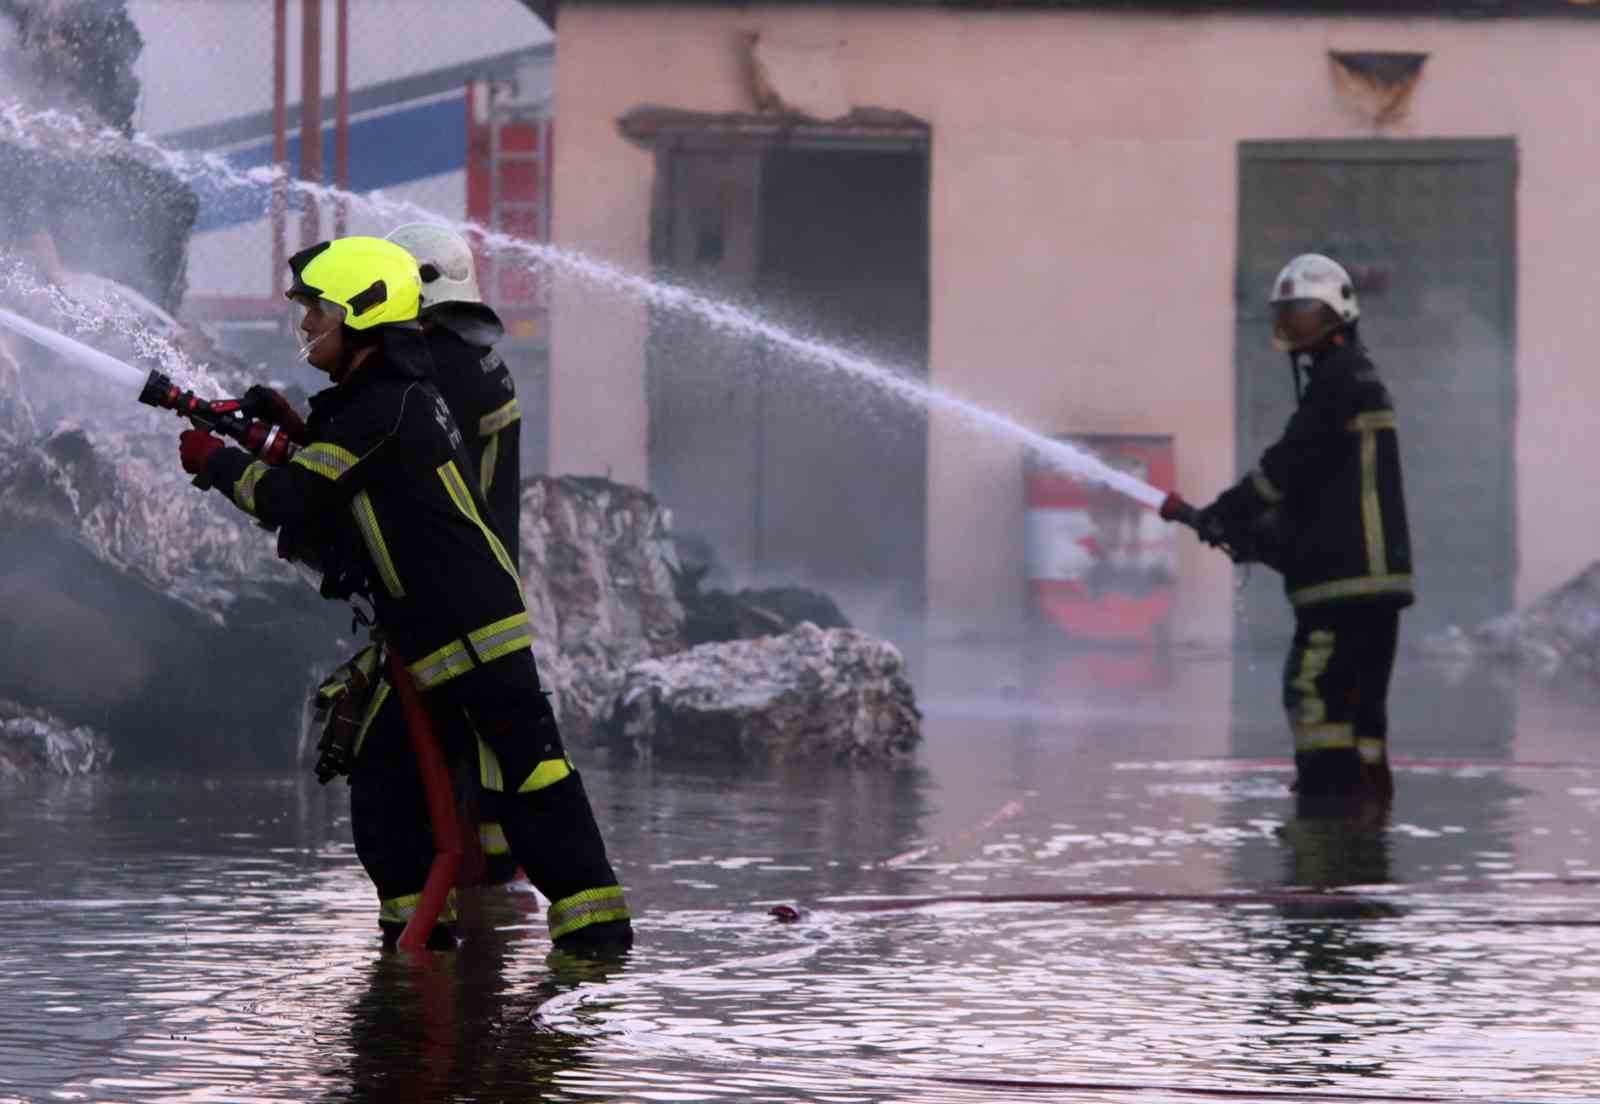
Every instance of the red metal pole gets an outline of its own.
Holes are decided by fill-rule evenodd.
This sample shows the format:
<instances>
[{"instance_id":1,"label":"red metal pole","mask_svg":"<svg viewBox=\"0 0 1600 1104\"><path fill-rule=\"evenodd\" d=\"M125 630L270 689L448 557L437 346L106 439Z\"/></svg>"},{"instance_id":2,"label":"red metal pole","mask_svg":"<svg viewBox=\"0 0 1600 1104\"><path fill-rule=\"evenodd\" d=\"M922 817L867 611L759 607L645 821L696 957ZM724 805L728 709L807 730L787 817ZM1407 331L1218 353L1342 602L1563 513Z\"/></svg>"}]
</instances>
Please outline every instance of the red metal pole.
<instances>
[{"instance_id":1,"label":"red metal pole","mask_svg":"<svg viewBox=\"0 0 1600 1104\"><path fill-rule=\"evenodd\" d=\"M397 653L388 649L389 674L406 718L425 791L434 840L435 854L417 908L398 940L399 950L423 951L450 892L456 885L462 853L462 845L451 781L433 721L403 661Z\"/></svg>"},{"instance_id":2,"label":"red metal pole","mask_svg":"<svg viewBox=\"0 0 1600 1104\"><path fill-rule=\"evenodd\" d=\"M322 182L321 93L321 14L322 0L302 0L302 78L300 176L302 180L317 183ZM303 209L301 247L320 241L320 214L318 202L308 194Z\"/></svg>"},{"instance_id":3,"label":"red metal pole","mask_svg":"<svg viewBox=\"0 0 1600 1104\"><path fill-rule=\"evenodd\" d=\"M336 15L336 111L335 134L335 182L340 191L349 190L349 135L348 56L348 0L337 0ZM345 236L347 223L347 203L341 198L335 204L335 237Z\"/></svg>"},{"instance_id":4,"label":"red metal pole","mask_svg":"<svg viewBox=\"0 0 1600 1104\"><path fill-rule=\"evenodd\" d=\"M287 172L286 42L287 0L275 0L273 35L273 160L280 175L273 183L271 202L272 252L271 285L273 300L283 292L286 255L285 231L287 190L282 174Z\"/></svg>"}]
</instances>

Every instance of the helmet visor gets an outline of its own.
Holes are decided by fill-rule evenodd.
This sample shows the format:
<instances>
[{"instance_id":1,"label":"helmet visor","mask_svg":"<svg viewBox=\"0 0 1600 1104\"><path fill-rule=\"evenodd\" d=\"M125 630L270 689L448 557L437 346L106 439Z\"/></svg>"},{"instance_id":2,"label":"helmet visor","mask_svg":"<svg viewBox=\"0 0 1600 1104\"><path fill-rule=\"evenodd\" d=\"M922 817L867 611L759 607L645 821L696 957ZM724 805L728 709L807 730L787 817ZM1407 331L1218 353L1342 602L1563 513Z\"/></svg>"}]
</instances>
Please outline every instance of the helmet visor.
<instances>
[{"instance_id":1,"label":"helmet visor","mask_svg":"<svg viewBox=\"0 0 1600 1104\"><path fill-rule=\"evenodd\" d=\"M345 313L342 307L329 301L309 296L295 295L289 299L288 320L290 334L296 340L300 359L304 361L309 358L314 347L343 324Z\"/></svg>"},{"instance_id":2,"label":"helmet visor","mask_svg":"<svg viewBox=\"0 0 1600 1104\"><path fill-rule=\"evenodd\" d=\"M1340 325L1340 319L1325 303L1316 299L1286 299L1272 303L1274 344L1284 351L1298 351L1316 344Z\"/></svg>"}]
</instances>

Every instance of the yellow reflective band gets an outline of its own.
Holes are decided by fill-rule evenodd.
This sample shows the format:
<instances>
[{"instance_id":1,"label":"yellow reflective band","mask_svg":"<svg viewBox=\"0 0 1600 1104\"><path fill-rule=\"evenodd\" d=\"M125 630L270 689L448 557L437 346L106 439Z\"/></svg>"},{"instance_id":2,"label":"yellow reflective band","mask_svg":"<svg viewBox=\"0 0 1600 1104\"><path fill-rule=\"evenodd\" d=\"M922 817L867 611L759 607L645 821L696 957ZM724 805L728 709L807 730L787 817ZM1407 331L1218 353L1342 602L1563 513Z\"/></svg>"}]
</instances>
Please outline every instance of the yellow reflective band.
<instances>
[{"instance_id":1,"label":"yellow reflective band","mask_svg":"<svg viewBox=\"0 0 1600 1104\"><path fill-rule=\"evenodd\" d=\"M412 665L410 670L420 689L429 689L470 670L474 665L461 642L457 640L432 654L424 660Z\"/></svg>"},{"instance_id":2,"label":"yellow reflective band","mask_svg":"<svg viewBox=\"0 0 1600 1104\"><path fill-rule=\"evenodd\" d=\"M1377 430L1367 429L1361 432L1360 453L1361 483L1361 505L1369 571L1370 576L1380 577L1388 574L1388 570L1381 509L1377 485Z\"/></svg>"},{"instance_id":3,"label":"yellow reflective band","mask_svg":"<svg viewBox=\"0 0 1600 1104\"><path fill-rule=\"evenodd\" d=\"M531 645L527 612L523 611L475 630L467 635L479 662L486 663ZM429 689L469 670L477 664L462 639L456 639L408 667L420 688Z\"/></svg>"},{"instance_id":4,"label":"yellow reflective band","mask_svg":"<svg viewBox=\"0 0 1600 1104\"><path fill-rule=\"evenodd\" d=\"M358 757L369 731L382 709L391 691L390 683L386 679L380 682L369 703L358 729L351 757Z\"/></svg>"},{"instance_id":5,"label":"yellow reflective band","mask_svg":"<svg viewBox=\"0 0 1600 1104\"><path fill-rule=\"evenodd\" d=\"M504 781L502 769L497 757L489 745L480 736L477 741L479 761L480 784L483 789L493 792L504 792Z\"/></svg>"},{"instance_id":6,"label":"yellow reflective band","mask_svg":"<svg viewBox=\"0 0 1600 1104\"><path fill-rule=\"evenodd\" d=\"M421 892L389 898L380 898L379 917L381 922L404 924L412 919L421 900ZM457 918L457 898L455 889L451 889L448 894L438 917L439 922L454 923Z\"/></svg>"},{"instance_id":7,"label":"yellow reflective band","mask_svg":"<svg viewBox=\"0 0 1600 1104\"><path fill-rule=\"evenodd\" d=\"M521 592L520 580L502 544L481 518L468 486L455 463L452 459L436 469L452 501L460 512L474 524L488 543L497 560L517 585L519 596Z\"/></svg>"},{"instance_id":8,"label":"yellow reflective band","mask_svg":"<svg viewBox=\"0 0 1600 1104\"><path fill-rule=\"evenodd\" d=\"M235 483L232 496L235 504L253 516L256 514L255 491L259 481L271 468L262 461L252 461Z\"/></svg>"},{"instance_id":9,"label":"yellow reflective band","mask_svg":"<svg viewBox=\"0 0 1600 1104\"><path fill-rule=\"evenodd\" d=\"M539 763L519 787L517 793L522 794L536 792L552 785L570 776L574 772L570 762L567 758L545 760Z\"/></svg>"},{"instance_id":10,"label":"yellow reflective band","mask_svg":"<svg viewBox=\"0 0 1600 1104\"><path fill-rule=\"evenodd\" d=\"M630 915L620 885L587 890L552 903L546 913L551 940L555 940L589 925L602 922L629 919Z\"/></svg>"},{"instance_id":11,"label":"yellow reflective band","mask_svg":"<svg viewBox=\"0 0 1600 1104\"><path fill-rule=\"evenodd\" d=\"M1310 633L1307 647L1302 656L1299 672L1291 685L1300 695L1297 705L1297 716L1291 720L1298 726L1317 725L1326 718L1326 704L1321 698L1315 681L1324 674L1333 655L1335 638L1333 633L1325 630L1317 630Z\"/></svg>"},{"instance_id":12,"label":"yellow reflective band","mask_svg":"<svg viewBox=\"0 0 1600 1104\"><path fill-rule=\"evenodd\" d=\"M317 702L327 705L345 696L350 690L350 685L358 675L371 682L375 674L378 660L378 645L369 643L349 661L341 665L321 682L315 696Z\"/></svg>"},{"instance_id":13,"label":"yellow reflective band","mask_svg":"<svg viewBox=\"0 0 1600 1104\"><path fill-rule=\"evenodd\" d=\"M1387 747L1386 740L1369 737L1361 737L1355 742L1361 761L1367 764L1380 764L1387 761Z\"/></svg>"},{"instance_id":14,"label":"yellow reflective band","mask_svg":"<svg viewBox=\"0 0 1600 1104\"><path fill-rule=\"evenodd\" d=\"M1292 604L1298 606L1342 598L1388 595L1399 595L1410 596L1413 592L1412 575L1407 574L1345 579L1317 585L1292 592L1289 596Z\"/></svg>"},{"instance_id":15,"label":"yellow reflective band","mask_svg":"<svg viewBox=\"0 0 1600 1104\"><path fill-rule=\"evenodd\" d=\"M368 644L352 660L350 665L370 679L376 670L379 658L379 652L377 644Z\"/></svg>"},{"instance_id":16,"label":"yellow reflective band","mask_svg":"<svg viewBox=\"0 0 1600 1104\"><path fill-rule=\"evenodd\" d=\"M363 489L351 501L351 509L369 554L377 567L381 578L390 595L395 598L405 597L405 593L376 516L369 493Z\"/></svg>"},{"instance_id":17,"label":"yellow reflective band","mask_svg":"<svg viewBox=\"0 0 1600 1104\"><path fill-rule=\"evenodd\" d=\"M500 824L491 822L479 824L479 837L481 849L485 855L497 855L508 854L510 850L508 841Z\"/></svg>"},{"instance_id":18,"label":"yellow reflective band","mask_svg":"<svg viewBox=\"0 0 1600 1104\"><path fill-rule=\"evenodd\" d=\"M480 418L477 436L484 437L495 434L520 419L520 410L517 398L513 398L502 406Z\"/></svg>"},{"instance_id":19,"label":"yellow reflective band","mask_svg":"<svg viewBox=\"0 0 1600 1104\"><path fill-rule=\"evenodd\" d=\"M1357 415L1346 423L1347 430L1354 432L1370 432L1380 430L1397 430L1395 417L1393 411L1375 411Z\"/></svg>"},{"instance_id":20,"label":"yellow reflective band","mask_svg":"<svg viewBox=\"0 0 1600 1104\"><path fill-rule=\"evenodd\" d=\"M1305 753L1325 751L1355 749L1356 743L1352 726L1348 724L1321 724L1319 725L1298 725L1294 727L1295 749L1297 753Z\"/></svg>"},{"instance_id":21,"label":"yellow reflective band","mask_svg":"<svg viewBox=\"0 0 1600 1104\"><path fill-rule=\"evenodd\" d=\"M486 663L524 647L531 647L531 635L528 630L528 615L525 611L492 623L470 633L468 637L480 661Z\"/></svg>"},{"instance_id":22,"label":"yellow reflective band","mask_svg":"<svg viewBox=\"0 0 1600 1104\"><path fill-rule=\"evenodd\" d=\"M379 915L382 922L404 923L410 920L420 902L421 894L416 893L396 897L380 899Z\"/></svg>"},{"instance_id":23,"label":"yellow reflective band","mask_svg":"<svg viewBox=\"0 0 1600 1104\"><path fill-rule=\"evenodd\" d=\"M1251 471L1250 476L1252 484L1259 495L1270 504L1275 504L1281 502L1284 496L1268 478L1259 467Z\"/></svg>"},{"instance_id":24,"label":"yellow reflective band","mask_svg":"<svg viewBox=\"0 0 1600 1104\"><path fill-rule=\"evenodd\" d=\"M316 442L298 451L291 461L330 480L337 480L357 464L358 459L354 454L339 446L328 442Z\"/></svg>"},{"instance_id":25,"label":"yellow reflective band","mask_svg":"<svg viewBox=\"0 0 1600 1104\"><path fill-rule=\"evenodd\" d=\"M493 482L499 447L500 438L498 434L491 435L482 452L479 464L479 484L480 494L487 500Z\"/></svg>"}]
</instances>

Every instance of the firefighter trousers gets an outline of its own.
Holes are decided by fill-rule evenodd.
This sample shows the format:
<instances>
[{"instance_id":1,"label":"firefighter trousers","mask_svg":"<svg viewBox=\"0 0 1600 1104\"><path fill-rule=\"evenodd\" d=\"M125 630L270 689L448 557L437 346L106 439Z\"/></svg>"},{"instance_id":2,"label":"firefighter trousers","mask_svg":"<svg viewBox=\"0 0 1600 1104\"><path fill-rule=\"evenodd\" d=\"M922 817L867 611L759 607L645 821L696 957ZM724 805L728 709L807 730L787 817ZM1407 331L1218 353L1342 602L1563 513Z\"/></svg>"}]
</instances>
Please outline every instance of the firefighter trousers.
<instances>
[{"instance_id":1,"label":"firefighter trousers","mask_svg":"<svg viewBox=\"0 0 1600 1104\"><path fill-rule=\"evenodd\" d=\"M425 816L420 826L400 823L415 811L422 785L404 712L386 677L382 677L375 693L382 697L359 733L358 753L352 771L352 819L358 857L379 891L381 917L406 906L424 880L433 858L432 835ZM460 884L502 885L514 881L519 870L497 818L498 798L481 792L477 749L463 716L433 717L450 762L458 820L463 831L477 835L476 849L469 843L464 852Z\"/></svg>"},{"instance_id":2,"label":"firefighter trousers","mask_svg":"<svg viewBox=\"0 0 1600 1104\"><path fill-rule=\"evenodd\" d=\"M547 918L552 940L562 949L625 950L632 938L630 918L579 774L567 757L550 703L541 690L532 654L522 650L465 673L424 695L449 760L457 765L477 753L480 817L499 824L510 856L551 904ZM395 938L415 909L432 860L433 844L424 789L404 722L367 731L351 774L353 831L358 855L379 892L381 925L387 938Z\"/></svg>"},{"instance_id":3,"label":"firefighter trousers","mask_svg":"<svg viewBox=\"0 0 1600 1104\"><path fill-rule=\"evenodd\" d=\"M1294 639L1283 672L1283 701L1294 738L1297 793L1303 798L1377 797L1387 799L1393 789L1388 760L1387 698L1396 655L1399 611L1380 607L1297 610Z\"/></svg>"}]
</instances>

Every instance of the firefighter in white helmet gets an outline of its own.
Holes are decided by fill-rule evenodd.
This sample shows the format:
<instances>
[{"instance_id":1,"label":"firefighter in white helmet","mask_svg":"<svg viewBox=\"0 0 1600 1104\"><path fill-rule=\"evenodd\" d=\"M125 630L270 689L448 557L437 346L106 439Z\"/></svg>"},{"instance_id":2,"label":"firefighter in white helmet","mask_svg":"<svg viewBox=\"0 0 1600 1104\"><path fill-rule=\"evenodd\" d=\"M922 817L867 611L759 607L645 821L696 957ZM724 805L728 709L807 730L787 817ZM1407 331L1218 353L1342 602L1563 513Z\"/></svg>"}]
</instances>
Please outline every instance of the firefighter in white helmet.
<instances>
[{"instance_id":1,"label":"firefighter in white helmet","mask_svg":"<svg viewBox=\"0 0 1600 1104\"><path fill-rule=\"evenodd\" d=\"M1412 562L1393 403L1357 333L1360 310L1351 277L1342 266L1324 255L1296 256L1279 274L1270 293L1274 343L1289 354L1299 403L1282 437L1263 453L1257 466L1200 513L1199 531L1220 537L1241 559L1257 559L1282 572L1297 626L1284 674L1283 698L1294 737L1298 793L1305 799L1390 796L1386 702L1395 655L1400 610L1413 603Z\"/></svg>"},{"instance_id":2,"label":"firefighter in white helmet","mask_svg":"<svg viewBox=\"0 0 1600 1104\"><path fill-rule=\"evenodd\" d=\"M421 222L402 225L386 236L416 259L422 281L419 319L432 363L431 378L461 431L473 470L469 473L488 508L488 521L520 574L520 412L511 371L493 346L505 335L497 313L481 301L471 246L462 236L446 226ZM473 778L457 778L461 808L477 833L484 869L463 871L485 884L506 884L515 878L518 867L496 812L500 797L477 786L478 778L494 776L480 769ZM416 835L388 825L383 830L356 834L362 861L379 882L402 883L425 874L431 853L417 846ZM408 735L396 702L372 722L366 743L374 749L393 747L398 761L407 757Z\"/></svg>"},{"instance_id":3,"label":"firefighter in white helmet","mask_svg":"<svg viewBox=\"0 0 1600 1104\"><path fill-rule=\"evenodd\" d=\"M470 245L460 234L440 224L412 223L397 228L386 237L416 257L423 282L421 320L436 367L436 383L468 441L468 451L477 466L478 485L487 502L498 534L515 559L519 548L520 461L519 452L520 412L513 379L504 359L492 348L504 337L504 326L497 313L482 301Z\"/></svg>"}]
</instances>

